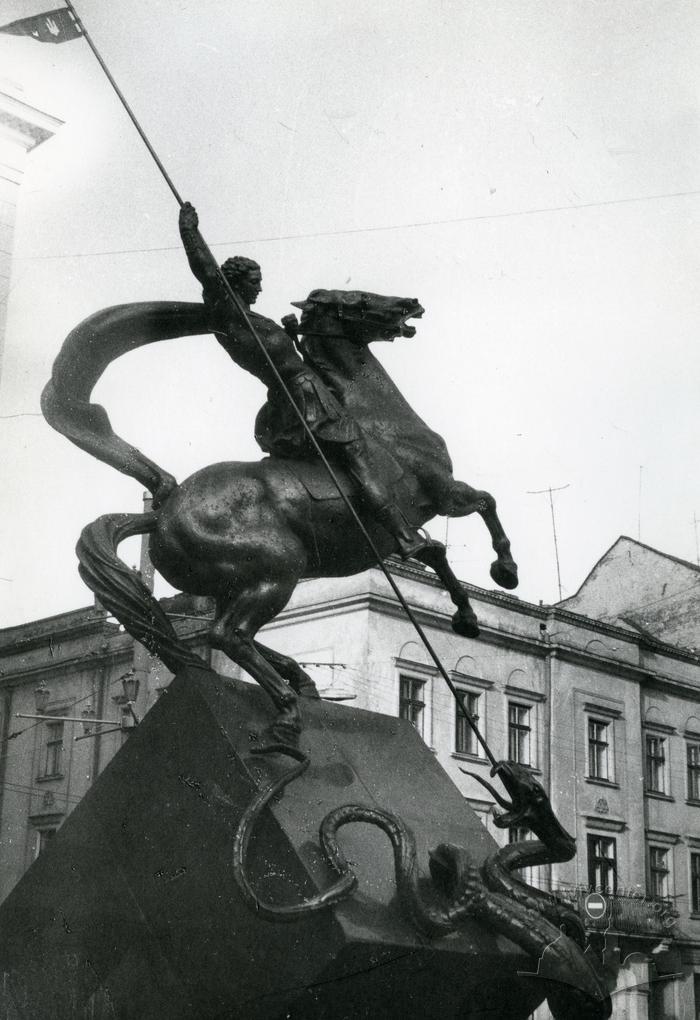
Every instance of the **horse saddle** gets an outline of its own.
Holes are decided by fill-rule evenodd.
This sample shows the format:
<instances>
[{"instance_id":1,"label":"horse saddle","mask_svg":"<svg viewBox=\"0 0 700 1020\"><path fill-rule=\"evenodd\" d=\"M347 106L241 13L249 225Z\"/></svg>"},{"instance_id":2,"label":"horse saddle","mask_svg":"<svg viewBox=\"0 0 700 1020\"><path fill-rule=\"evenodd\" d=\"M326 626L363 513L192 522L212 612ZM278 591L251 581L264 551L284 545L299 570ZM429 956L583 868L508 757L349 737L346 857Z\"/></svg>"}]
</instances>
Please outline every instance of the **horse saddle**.
<instances>
[{"instance_id":1,"label":"horse saddle","mask_svg":"<svg viewBox=\"0 0 700 1020\"><path fill-rule=\"evenodd\" d=\"M342 499L337 487L321 460L284 459L283 463L304 487L312 499L319 501ZM380 473L385 484L392 488L403 478L404 472L390 454L372 451L372 467ZM332 461L331 466L344 494L351 499L356 495L357 485L348 472Z\"/></svg>"}]
</instances>

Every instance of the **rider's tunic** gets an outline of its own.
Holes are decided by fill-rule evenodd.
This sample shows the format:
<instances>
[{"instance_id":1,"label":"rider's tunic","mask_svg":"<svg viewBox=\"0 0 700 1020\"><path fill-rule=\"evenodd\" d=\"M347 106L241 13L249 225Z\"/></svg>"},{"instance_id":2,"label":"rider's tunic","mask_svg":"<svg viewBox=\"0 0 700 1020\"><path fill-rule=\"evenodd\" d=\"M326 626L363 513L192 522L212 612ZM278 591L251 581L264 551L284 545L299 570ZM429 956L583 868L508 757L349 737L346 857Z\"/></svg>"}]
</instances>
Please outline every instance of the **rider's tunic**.
<instances>
[{"instance_id":1,"label":"rider's tunic","mask_svg":"<svg viewBox=\"0 0 700 1020\"><path fill-rule=\"evenodd\" d=\"M287 333L272 320L250 311L248 315L273 363L285 383L311 432L319 442L346 444L360 437L359 426L344 410L332 392L312 369L303 362ZM249 330L244 326L228 322L224 333L218 322L214 332L220 344L237 364L261 380L268 388L267 401L256 417L255 439L264 451L285 457L308 456L309 442L301 424L277 380L268 362Z\"/></svg>"}]
</instances>

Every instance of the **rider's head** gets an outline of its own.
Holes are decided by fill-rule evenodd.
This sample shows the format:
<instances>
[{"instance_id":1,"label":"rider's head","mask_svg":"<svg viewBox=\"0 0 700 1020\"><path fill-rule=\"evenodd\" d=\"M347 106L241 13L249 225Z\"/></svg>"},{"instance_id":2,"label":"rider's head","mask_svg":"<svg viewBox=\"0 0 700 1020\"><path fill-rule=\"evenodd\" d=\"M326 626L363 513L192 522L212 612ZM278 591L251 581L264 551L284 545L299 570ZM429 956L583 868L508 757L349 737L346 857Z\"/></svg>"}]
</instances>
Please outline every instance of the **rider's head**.
<instances>
[{"instance_id":1,"label":"rider's head","mask_svg":"<svg viewBox=\"0 0 700 1020\"><path fill-rule=\"evenodd\" d=\"M234 291L245 301L247 305L252 305L256 300L262 289L262 276L259 264L253 260L242 256L235 256L226 260L221 267L224 275Z\"/></svg>"}]
</instances>

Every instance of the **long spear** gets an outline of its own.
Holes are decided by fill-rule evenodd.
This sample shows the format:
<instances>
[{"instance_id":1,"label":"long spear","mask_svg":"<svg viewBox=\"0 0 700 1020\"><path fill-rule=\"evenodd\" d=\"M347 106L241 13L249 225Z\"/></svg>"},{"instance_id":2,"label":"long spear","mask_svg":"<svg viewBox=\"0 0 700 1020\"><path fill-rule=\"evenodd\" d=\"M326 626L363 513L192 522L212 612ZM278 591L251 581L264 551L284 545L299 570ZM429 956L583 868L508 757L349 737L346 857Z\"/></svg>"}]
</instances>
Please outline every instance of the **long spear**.
<instances>
[{"instance_id":1,"label":"long spear","mask_svg":"<svg viewBox=\"0 0 700 1020\"><path fill-rule=\"evenodd\" d=\"M201 238L207 253L216 269L218 278L225 292L244 322L300 423L308 439L332 480L356 525L359 529L395 595L456 701L457 707L474 733L492 766L496 766L496 759L478 728L460 693L449 676L426 634L385 564L377 547L342 486L332 466L327 459L256 330L245 308L219 266L206 242ZM30 35L40 41L60 42L83 35L113 89L180 207L184 205L182 198L84 25L71 0L65 0L66 7L4 26L0 26L0 30L11 34ZM66 11L73 23L64 21Z\"/></svg>"}]
</instances>

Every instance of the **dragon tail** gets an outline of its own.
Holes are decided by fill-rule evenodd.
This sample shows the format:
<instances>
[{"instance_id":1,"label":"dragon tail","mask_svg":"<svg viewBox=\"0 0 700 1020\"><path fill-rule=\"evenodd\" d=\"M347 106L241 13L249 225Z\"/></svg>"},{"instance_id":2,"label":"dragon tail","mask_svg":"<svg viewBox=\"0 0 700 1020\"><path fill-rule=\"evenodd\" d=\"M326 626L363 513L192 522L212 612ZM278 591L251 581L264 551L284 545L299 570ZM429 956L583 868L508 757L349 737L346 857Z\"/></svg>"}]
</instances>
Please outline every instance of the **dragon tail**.
<instances>
[{"instance_id":1,"label":"dragon tail","mask_svg":"<svg viewBox=\"0 0 700 1020\"><path fill-rule=\"evenodd\" d=\"M135 639L139 641L153 654L157 655L173 673L185 665L203 667L203 660L189 649L179 638L163 610L136 570L129 568L117 555L117 546L127 537L152 533L155 529L157 518L156 512L138 514L112 514L101 516L83 529L76 548L80 575L104 609L111 613Z\"/></svg>"}]
</instances>

